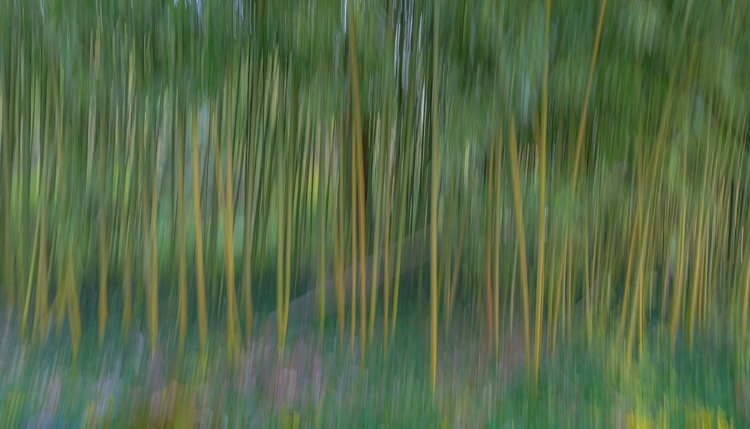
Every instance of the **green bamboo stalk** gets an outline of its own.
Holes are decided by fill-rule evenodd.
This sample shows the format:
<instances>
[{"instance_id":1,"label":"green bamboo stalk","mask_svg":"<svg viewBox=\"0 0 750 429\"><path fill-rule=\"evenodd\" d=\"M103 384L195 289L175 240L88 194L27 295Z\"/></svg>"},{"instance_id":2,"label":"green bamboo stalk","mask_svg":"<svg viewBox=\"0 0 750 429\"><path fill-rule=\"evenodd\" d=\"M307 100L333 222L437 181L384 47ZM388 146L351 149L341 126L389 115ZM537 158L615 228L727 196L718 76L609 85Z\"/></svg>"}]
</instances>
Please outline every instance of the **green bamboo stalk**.
<instances>
[{"instance_id":1,"label":"green bamboo stalk","mask_svg":"<svg viewBox=\"0 0 750 429\"><path fill-rule=\"evenodd\" d=\"M151 170L151 187L150 194L151 200L148 206L150 210L149 230L150 236L150 252L146 254L150 255L149 268L149 276L148 280L149 294L147 299L148 313L148 321L149 335L152 357L154 357L158 340L158 272L159 268L158 263L158 226L157 222L158 206L158 184L156 179L158 166L157 163L160 141L160 137L154 138L154 151L156 155L152 160L153 166ZM148 142L148 117L146 116L144 127L144 140Z\"/></svg>"},{"instance_id":2,"label":"green bamboo stalk","mask_svg":"<svg viewBox=\"0 0 750 429\"><path fill-rule=\"evenodd\" d=\"M33 275L33 271L38 251L40 230L41 216L37 216L33 241L32 256L30 263L30 271L28 275L24 295L25 295L23 309L23 314L21 324L21 336L25 338L28 322L28 316L30 309L31 297L34 284L33 283L34 278Z\"/></svg>"},{"instance_id":3,"label":"green bamboo stalk","mask_svg":"<svg viewBox=\"0 0 750 429\"><path fill-rule=\"evenodd\" d=\"M542 328L542 313L545 290L545 273L546 209L546 188L547 174L546 170L547 150L547 131L549 64L549 47L550 43L549 34L551 7L551 0L547 0L545 11L545 42L547 46L547 51L545 56L542 89L542 103L539 160L539 214L538 231L539 241L538 245L537 288L534 363L534 384L538 384Z\"/></svg>"},{"instance_id":4,"label":"green bamboo stalk","mask_svg":"<svg viewBox=\"0 0 750 429\"><path fill-rule=\"evenodd\" d=\"M285 240L284 248L285 252L284 257L284 283L282 304L283 308L283 322L284 326L281 338L280 356L283 356L284 345L288 328L289 310L291 281L292 237L292 228L294 213L292 207L293 192L291 192L287 189L286 194L281 196L286 200L286 211L285 215L286 219L285 234L284 236ZM294 147L292 144L290 158L294 159ZM294 171L286 173L293 177Z\"/></svg>"},{"instance_id":5,"label":"green bamboo stalk","mask_svg":"<svg viewBox=\"0 0 750 429\"><path fill-rule=\"evenodd\" d=\"M335 193L336 202L334 203L333 214L333 222L334 236L333 245L335 277L335 291L337 314L338 342L343 344L345 332L345 301L344 278L344 262L343 249L344 245L343 234L342 210L343 204L343 191L341 186L337 186ZM344 165L339 154L339 166Z\"/></svg>"},{"instance_id":6,"label":"green bamboo stalk","mask_svg":"<svg viewBox=\"0 0 750 429\"><path fill-rule=\"evenodd\" d=\"M324 336L325 318L325 277L326 263L325 250L326 246L325 239L325 225L326 213L325 200L326 186L328 179L327 172L323 170L327 167L328 162L323 160L325 148L321 149L322 141L320 123L317 127L316 144L316 174L318 178L318 195L315 201L315 210L318 222L317 230L318 250L317 287L318 295L319 323L319 339L322 345Z\"/></svg>"},{"instance_id":7,"label":"green bamboo stalk","mask_svg":"<svg viewBox=\"0 0 750 429\"><path fill-rule=\"evenodd\" d=\"M486 195L487 207L485 210L485 253L484 257L485 261L485 287L484 302L487 332L487 336L489 340L489 349L495 350L495 328L494 324L495 318L493 314L494 307L493 288L493 248L494 239L493 235L494 219L496 215L493 211L494 205L494 194L493 189L495 185L494 175L495 177L495 146L491 144L489 158L489 175L487 185L487 197Z\"/></svg>"},{"instance_id":8,"label":"green bamboo stalk","mask_svg":"<svg viewBox=\"0 0 750 429\"><path fill-rule=\"evenodd\" d=\"M383 302L384 306L383 329L383 354L387 354L389 335L389 319L391 284L390 274L391 272L390 240L391 232L391 204L393 197L393 185L392 178L394 173L393 168L393 155L392 145L394 143L389 140L388 146L387 167L384 178L385 182L385 205L384 214L385 218L384 233L384 267Z\"/></svg>"},{"instance_id":9,"label":"green bamboo stalk","mask_svg":"<svg viewBox=\"0 0 750 429\"><path fill-rule=\"evenodd\" d=\"M278 216L279 220L277 228L277 255L276 294L277 314L279 331L277 336L279 356L283 355L284 342L286 330L284 306L284 302L285 294L284 290L285 284L285 278L284 261L285 257L286 209L285 205L286 201L286 176L280 161L276 168L279 175L278 179L277 192ZM279 159L283 158L280 155Z\"/></svg>"},{"instance_id":10,"label":"green bamboo stalk","mask_svg":"<svg viewBox=\"0 0 750 429\"><path fill-rule=\"evenodd\" d=\"M5 108L5 98L4 91L0 87L0 137L3 141L2 150L2 206L3 214L1 219L3 236L3 255L2 260L4 304L4 310L11 313L15 299L15 290L14 285L15 281L12 246L13 241L12 236L12 230L13 226L11 221L12 217L11 200L12 178L11 174L12 170L12 157L14 144L7 125L11 121L5 120L9 110Z\"/></svg>"},{"instance_id":11,"label":"green bamboo stalk","mask_svg":"<svg viewBox=\"0 0 750 429\"><path fill-rule=\"evenodd\" d=\"M258 171L256 167L257 157L257 134L258 125L256 121L256 107L258 103L252 102L257 89L255 87L262 79L255 79L251 69L255 63L248 58L245 62L245 74L247 98L250 104L248 119L242 122L248 128L249 142L246 146L244 166L244 196L245 200L243 238L243 262L242 285L244 301L246 339L250 339L253 327L254 317L252 290L252 281L253 245L258 218L256 214L256 194L255 187L259 181L254 180Z\"/></svg>"},{"instance_id":12,"label":"green bamboo stalk","mask_svg":"<svg viewBox=\"0 0 750 429\"><path fill-rule=\"evenodd\" d=\"M493 241L495 250L493 288L494 305L493 312L494 316L495 336L494 342L495 346L495 355L500 356L500 263L501 227L503 216L501 200L502 170L503 163L502 140L498 137L497 141L495 175L494 215L495 221L493 229ZM501 132L498 136L502 136Z\"/></svg>"},{"instance_id":13,"label":"green bamboo stalk","mask_svg":"<svg viewBox=\"0 0 750 429\"><path fill-rule=\"evenodd\" d=\"M232 156L234 149L234 113L235 107L233 100L232 74L230 74L226 88L226 106L228 122L227 128L226 157L226 173L225 184L226 190L224 194L225 200L223 205L224 211L224 241L225 245L224 256L227 284L228 349L230 361L234 362L238 356L239 350L238 340L240 336L238 332L239 324L236 301L234 255L234 190L233 160ZM220 201L223 194L219 193Z\"/></svg>"},{"instance_id":14,"label":"green bamboo stalk","mask_svg":"<svg viewBox=\"0 0 750 429\"><path fill-rule=\"evenodd\" d=\"M108 214L106 204L108 194L109 196L107 166L107 157L109 156L103 147L104 142L101 142L99 152L99 171L98 171L100 187L99 192L100 192L98 213L99 217L98 234L99 266L99 297L98 301L99 331L99 345L103 345L108 315L108 287L109 265L109 229Z\"/></svg>"},{"instance_id":15,"label":"green bamboo stalk","mask_svg":"<svg viewBox=\"0 0 750 429\"><path fill-rule=\"evenodd\" d=\"M192 107L192 165L193 187L193 200L195 235L195 254L196 276L196 287L198 312L199 340L201 353L205 353L207 340L207 315L205 291L205 277L203 261L203 241L201 211L200 188L200 174L199 161L200 153L198 147L198 126L197 107Z\"/></svg>"},{"instance_id":16,"label":"green bamboo stalk","mask_svg":"<svg viewBox=\"0 0 750 429\"><path fill-rule=\"evenodd\" d=\"M394 273L396 273L394 284L393 303L391 319L391 337L394 338L397 319L401 276L397 274L401 272L404 232L406 223L407 203L407 197L408 181L403 179L408 175L408 166L412 158L404 161L401 168L402 174L400 195L398 228L397 237L396 263Z\"/></svg>"},{"instance_id":17,"label":"green bamboo stalk","mask_svg":"<svg viewBox=\"0 0 750 429\"><path fill-rule=\"evenodd\" d=\"M176 104L177 126L176 157L176 187L177 223L176 228L178 260L178 310L177 321L179 336L179 342L178 346L181 354L184 349L187 333L188 311L187 278L187 263L185 231L185 192L184 188L185 144L185 131L184 112L180 106ZM176 99L181 102L181 97Z\"/></svg>"},{"instance_id":18,"label":"green bamboo stalk","mask_svg":"<svg viewBox=\"0 0 750 429\"><path fill-rule=\"evenodd\" d=\"M431 121L432 125L432 176L431 199L430 260L430 273L431 285L430 289L431 305L431 330L430 375L432 391L435 392L437 372L437 358L438 340L437 336L438 326L438 248L438 195L439 171L439 138L438 133L439 129L438 102L439 77L438 64L439 29L439 2L434 2L433 43L433 76Z\"/></svg>"},{"instance_id":19,"label":"green bamboo stalk","mask_svg":"<svg viewBox=\"0 0 750 429\"><path fill-rule=\"evenodd\" d=\"M69 321L71 333L72 354L74 365L77 361L78 353L79 352L82 333L77 287L77 278L72 255L72 245L68 244L65 268L64 286L67 292L66 295L67 313Z\"/></svg>"}]
</instances>

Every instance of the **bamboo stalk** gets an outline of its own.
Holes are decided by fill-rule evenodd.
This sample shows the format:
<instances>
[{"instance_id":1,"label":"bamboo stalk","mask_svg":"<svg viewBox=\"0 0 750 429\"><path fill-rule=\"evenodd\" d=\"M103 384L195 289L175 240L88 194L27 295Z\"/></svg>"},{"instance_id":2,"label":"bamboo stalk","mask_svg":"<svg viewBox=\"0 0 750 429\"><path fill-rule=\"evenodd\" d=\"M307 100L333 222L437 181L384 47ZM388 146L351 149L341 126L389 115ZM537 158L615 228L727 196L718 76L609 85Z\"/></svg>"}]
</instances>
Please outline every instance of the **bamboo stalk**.
<instances>
[{"instance_id":1,"label":"bamboo stalk","mask_svg":"<svg viewBox=\"0 0 750 429\"><path fill-rule=\"evenodd\" d=\"M148 307L148 318L149 334L152 356L153 359L155 353L158 340L158 272L159 268L158 263L158 225L157 221L158 207L158 184L156 179L158 166L157 162L160 143L160 137L156 137L154 141L155 147L154 151L157 155L152 161L153 163L151 181L151 192L150 190L151 201L149 206L150 210L150 217L149 228L150 236L149 287L149 295L147 303ZM148 140L145 136L148 136L148 119L144 125L144 141Z\"/></svg>"},{"instance_id":2,"label":"bamboo stalk","mask_svg":"<svg viewBox=\"0 0 750 429\"><path fill-rule=\"evenodd\" d=\"M341 212L343 204L342 202L343 194L341 187L338 185L335 196L336 200L333 210L333 218L334 238L333 242L334 252L335 282L335 291L337 318L338 336L339 343L344 342L345 328L345 293L343 279L344 264L343 257L343 224L340 220L342 217ZM344 165L341 161L339 165ZM323 294L324 298L327 295Z\"/></svg>"},{"instance_id":3,"label":"bamboo stalk","mask_svg":"<svg viewBox=\"0 0 750 429\"><path fill-rule=\"evenodd\" d=\"M687 199L683 195L680 212L679 237L677 263L674 286L674 293L672 301L670 316L670 333L671 351L674 356L675 351L677 334L679 323L683 307L683 294L685 266L685 241L687 217Z\"/></svg>"},{"instance_id":4,"label":"bamboo stalk","mask_svg":"<svg viewBox=\"0 0 750 429\"><path fill-rule=\"evenodd\" d=\"M178 132L176 144L176 159L177 215L177 232L178 272L178 309L177 322L179 334L179 349L181 354L184 349L187 333L188 311L187 278L187 263L185 229L185 203L184 176L185 152L184 148L185 144L185 126L183 112L180 108L178 111Z\"/></svg>"},{"instance_id":5,"label":"bamboo stalk","mask_svg":"<svg viewBox=\"0 0 750 429\"><path fill-rule=\"evenodd\" d=\"M395 273L402 273L403 242L400 238L404 236L404 231L406 219L406 213L407 181L402 179L400 205L399 222L397 236L399 240L396 246L396 252ZM391 338L395 337L395 330L397 317L400 283L400 276L396 276L394 283L393 305L391 319ZM402 175L405 175L406 168L405 163L402 167Z\"/></svg>"},{"instance_id":6,"label":"bamboo stalk","mask_svg":"<svg viewBox=\"0 0 750 429\"><path fill-rule=\"evenodd\" d=\"M534 369L534 384L538 383L542 328L542 313L545 290L545 255L546 233L546 185L547 175L546 171L547 149L547 126L549 66L549 34L551 7L551 0L547 0L545 11L545 40L547 44L547 51L545 56L542 89L542 102L540 148L539 153L539 173L540 193L538 233L539 237L538 250L536 319L535 334Z\"/></svg>"},{"instance_id":7,"label":"bamboo stalk","mask_svg":"<svg viewBox=\"0 0 750 429\"><path fill-rule=\"evenodd\" d=\"M244 194L245 199L244 218L243 261L243 271L242 284L245 308L246 334L247 338L251 336L254 318L252 291L252 280L253 244L255 228L258 221L256 214L257 208L255 204L255 200L257 193L255 192L256 156L256 144L257 140L255 136L251 136L248 150L246 156ZM252 129L256 128L255 117L251 113Z\"/></svg>"},{"instance_id":8,"label":"bamboo stalk","mask_svg":"<svg viewBox=\"0 0 750 429\"><path fill-rule=\"evenodd\" d=\"M501 232L503 217L501 194L503 157L502 147L501 132L497 141L497 149L496 156L497 160L495 176L495 203L494 214L495 212L494 236L493 241L495 249L495 256L494 265L495 269L493 283L494 307L493 311L494 315L495 337L495 352L496 356L500 357L500 273L500 260ZM461 234L463 240L463 228Z\"/></svg>"},{"instance_id":9,"label":"bamboo stalk","mask_svg":"<svg viewBox=\"0 0 750 429\"><path fill-rule=\"evenodd\" d=\"M40 227L41 221L41 216L37 216L33 241L32 256L30 263L30 271L28 275L25 290L25 295L22 319L21 324L21 336L25 338L28 322L28 316L30 309L30 305L33 286L33 270L37 257L39 242Z\"/></svg>"},{"instance_id":10,"label":"bamboo stalk","mask_svg":"<svg viewBox=\"0 0 750 429\"><path fill-rule=\"evenodd\" d=\"M203 262L203 241L201 211L200 188L200 176L199 159L200 153L198 147L198 126L197 107L192 107L192 166L193 188L193 200L195 235L195 254L196 276L196 287L198 311L199 340L201 353L205 353L207 340L207 315L205 293L205 278Z\"/></svg>"},{"instance_id":11,"label":"bamboo stalk","mask_svg":"<svg viewBox=\"0 0 750 429\"><path fill-rule=\"evenodd\" d=\"M278 340L279 356L282 356L283 352L286 325L284 300L285 296L284 289L285 282L284 269L285 242L286 216L286 206L285 208L286 199L285 195L286 191L286 176L279 165L279 174L277 194L277 199L279 218L277 237L277 280L276 289L277 315L279 330Z\"/></svg>"},{"instance_id":12,"label":"bamboo stalk","mask_svg":"<svg viewBox=\"0 0 750 429\"><path fill-rule=\"evenodd\" d=\"M589 73L582 111L582 114L576 141L576 145L571 190L571 201L576 187L580 162L583 146L583 140L585 132L588 114L588 108L593 81L597 57L602 34L603 26L607 5L607 0L601 0L601 4L597 27L591 59L589 66ZM547 10L549 10L549 0L548 5Z\"/></svg>"},{"instance_id":13,"label":"bamboo stalk","mask_svg":"<svg viewBox=\"0 0 750 429\"><path fill-rule=\"evenodd\" d=\"M15 281L12 246L12 211L11 207L12 171L12 157L13 153L14 139L10 138L7 124L6 115L9 111L5 107L5 98L4 91L0 88L0 137L3 141L2 150L2 205L3 215L1 220L3 236L3 255L2 259L3 283L3 292L5 296L4 305L4 310L11 312L15 301L15 290L14 285Z\"/></svg>"},{"instance_id":14,"label":"bamboo stalk","mask_svg":"<svg viewBox=\"0 0 750 429\"><path fill-rule=\"evenodd\" d=\"M519 168L518 163L518 154L516 144L516 133L513 115L511 115L510 126L510 137L509 141L511 172L513 187L514 203L518 251L520 258L522 309L522 314L524 326L524 343L526 370L530 371L530 359L531 355L530 344L530 325L529 304L528 275L525 236L523 221L522 198L521 194Z\"/></svg>"},{"instance_id":15,"label":"bamboo stalk","mask_svg":"<svg viewBox=\"0 0 750 429\"><path fill-rule=\"evenodd\" d=\"M374 334L375 320L375 313L377 301L379 266L380 263L379 254L381 235L380 227L382 212L381 208L383 196L383 183L382 183L385 165L384 164L385 157L382 153L382 145L380 131L380 122L379 118L376 124L375 138L375 142L380 146L378 167L376 187L375 218L375 225L373 249L373 256L374 256L372 273L369 321L369 332L368 337L371 343Z\"/></svg>"},{"instance_id":16,"label":"bamboo stalk","mask_svg":"<svg viewBox=\"0 0 750 429\"><path fill-rule=\"evenodd\" d=\"M238 340L240 336L238 332L239 324L236 300L234 254L234 191L233 156L235 135L234 134L234 121L235 106L233 100L233 76L230 72L225 88L227 104L226 108L227 114L226 161L226 176L224 180L226 189L224 194L225 200L223 205L224 209L224 241L225 245L224 256L227 284L228 354L230 361L234 363L238 357L239 349Z\"/></svg>"},{"instance_id":17,"label":"bamboo stalk","mask_svg":"<svg viewBox=\"0 0 750 429\"><path fill-rule=\"evenodd\" d=\"M318 233L317 237L318 241L318 264L317 277L318 285L322 285L325 280L325 269L326 265L325 252L325 216L326 212L325 201L325 196L326 188L324 185L328 179L327 172L322 172L324 166L328 164L324 159L324 148L321 150L322 142L320 123L317 127L316 146L316 157L317 161L316 166L318 181L318 193L315 210L318 222ZM321 345L324 337L325 317L325 287L318 287L319 317L319 337Z\"/></svg>"},{"instance_id":18,"label":"bamboo stalk","mask_svg":"<svg viewBox=\"0 0 750 429\"><path fill-rule=\"evenodd\" d=\"M103 345L108 315L108 287L109 249L108 227L106 209L101 201L99 214L100 218L98 235L99 255L100 268L99 269L99 276L100 292L98 309L99 319L99 340L100 346Z\"/></svg>"},{"instance_id":19,"label":"bamboo stalk","mask_svg":"<svg viewBox=\"0 0 750 429\"><path fill-rule=\"evenodd\" d=\"M384 215L385 219L384 234L384 252L386 256L383 260L384 269L383 290L383 303L384 307L383 328L383 354L387 354L389 338L389 326L390 294L391 290L390 286L391 262L390 254L391 232L391 204L393 197L393 183L391 179L393 175L393 155L392 145L394 142L389 140L388 145L387 168L384 179L385 181L385 204Z\"/></svg>"},{"instance_id":20,"label":"bamboo stalk","mask_svg":"<svg viewBox=\"0 0 750 429\"><path fill-rule=\"evenodd\" d=\"M71 333L72 355L74 364L77 362L78 354L80 348L81 336L82 335L78 296L76 285L77 283L72 254L72 249L70 244L68 244L64 282L67 293L66 294L67 313L69 321Z\"/></svg>"},{"instance_id":21,"label":"bamboo stalk","mask_svg":"<svg viewBox=\"0 0 750 429\"><path fill-rule=\"evenodd\" d=\"M437 372L438 330L438 213L438 193L440 152L439 147L439 114L438 110L439 88L438 50L439 46L439 24L440 2L434 2L433 43L433 74L431 125L432 123L432 157L431 161L432 169L431 203L430 216L431 221L430 236L430 269L431 335L430 371L432 391L435 392Z\"/></svg>"},{"instance_id":22,"label":"bamboo stalk","mask_svg":"<svg viewBox=\"0 0 750 429\"><path fill-rule=\"evenodd\" d=\"M493 311L494 307L493 290L493 277L492 273L493 253L493 219L496 214L492 211L494 200L494 191L493 193L495 169L494 167L495 157L495 145L490 145L489 174L487 190L487 201L488 207L485 211L486 215L485 250L485 312L487 329L487 333L490 343L490 350L495 348L494 320Z\"/></svg>"},{"instance_id":23,"label":"bamboo stalk","mask_svg":"<svg viewBox=\"0 0 750 429\"><path fill-rule=\"evenodd\" d=\"M286 334L288 330L289 311L290 301L291 273L292 229L293 212L292 203L293 193L287 189L286 195L283 195L282 198L287 198L286 205L286 220L285 233L284 237L286 241L284 247L285 252L284 271L284 284L282 301L283 311L283 326L280 351L280 356L283 356ZM291 152L291 158L294 159L294 148L292 145Z\"/></svg>"}]
</instances>

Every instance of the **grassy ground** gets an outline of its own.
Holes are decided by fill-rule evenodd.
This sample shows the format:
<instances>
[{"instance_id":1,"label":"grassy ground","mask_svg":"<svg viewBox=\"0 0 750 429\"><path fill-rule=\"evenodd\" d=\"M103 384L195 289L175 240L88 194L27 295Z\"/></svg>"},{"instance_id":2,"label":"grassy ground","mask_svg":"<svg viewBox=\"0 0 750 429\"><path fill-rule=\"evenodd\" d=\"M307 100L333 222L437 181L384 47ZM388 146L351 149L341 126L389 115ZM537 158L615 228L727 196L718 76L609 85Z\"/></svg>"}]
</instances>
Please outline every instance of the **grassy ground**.
<instances>
[{"instance_id":1,"label":"grassy ground","mask_svg":"<svg viewBox=\"0 0 750 429\"><path fill-rule=\"evenodd\" d=\"M0 335L0 412L2 427L58 428L71 427L373 427L443 427L450 428L505 427L719 428L744 426L744 384L729 363L727 348L714 339L693 353L678 352L673 360L661 343L658 327L654 328L639 360L625 360L618 347L609 347L606 339L586 353L583 344L569 344L547 359L536 391L525 379L520 329L508 332L498 357L493 355L470 327L456 328L441 341L437 389L434 398L429 389L426 317L404 314L392 349L398 353L382 355L382 335L376 334L364 363L354 351L336 344L333 319L321 344L316 328L292 331L284 358L278 361L274 340L262 334L262 327L243 349L238 366L228 366L222 342L212 343L207 356L199 356L196 344L189 344L181 360L174 346L175 332L163 331L161 347L150 357L146 339L137 329L126 339L114 334L99 348L94 330L86 331L77 365L72 362L65 338L49 341L45 347L26 347L16 334L18 326L4 317Z\"/></svg>"}]
</instances>

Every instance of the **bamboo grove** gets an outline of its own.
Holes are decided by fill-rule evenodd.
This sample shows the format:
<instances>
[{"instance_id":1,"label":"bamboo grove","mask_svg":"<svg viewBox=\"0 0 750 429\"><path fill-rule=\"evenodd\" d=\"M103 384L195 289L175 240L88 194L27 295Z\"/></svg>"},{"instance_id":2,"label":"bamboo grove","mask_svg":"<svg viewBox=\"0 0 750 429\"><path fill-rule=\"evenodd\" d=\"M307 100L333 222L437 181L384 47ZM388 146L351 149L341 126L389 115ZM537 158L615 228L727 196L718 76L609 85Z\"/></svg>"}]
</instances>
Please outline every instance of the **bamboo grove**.
<instances>
[{"instance_id":1,"label":"bamboo grove","mask_svg":"<svg viewBox=\"0 0 750 429\"><path fill-rule=\"evenodd\" d=\"M167 331L176 333L181 350L195 332L203 351L211 338L222 337L232 359L253 335L275 333L281 356L291 324L324 327L331 315L338 341L362 353L388 353L403 311L429 314L432 383L442 334L459 317L467 317L486 340L487 353L498 356L508 326L522 324L527 368L536 377L542 359L562 342L580 335L590 345L610 336L635 356L651 326L661 326L666 344L694 343L704 334L736 333L740 353L750 313L750 260L747 256L749 75L740 61L750 52L747 4L738 1L733 9L687 1L639 1L629 5L595 1L334 1L173 2L14 2L4 0L0 65L0 218L2 311L19 318L21 334L35 345L68 331L75 357L84 331L96 331L100 344L114 331L126 336L143 326L153 350ZM425 267L429 288L407 283L403 274Z\"/></svg>"}]
</instances>

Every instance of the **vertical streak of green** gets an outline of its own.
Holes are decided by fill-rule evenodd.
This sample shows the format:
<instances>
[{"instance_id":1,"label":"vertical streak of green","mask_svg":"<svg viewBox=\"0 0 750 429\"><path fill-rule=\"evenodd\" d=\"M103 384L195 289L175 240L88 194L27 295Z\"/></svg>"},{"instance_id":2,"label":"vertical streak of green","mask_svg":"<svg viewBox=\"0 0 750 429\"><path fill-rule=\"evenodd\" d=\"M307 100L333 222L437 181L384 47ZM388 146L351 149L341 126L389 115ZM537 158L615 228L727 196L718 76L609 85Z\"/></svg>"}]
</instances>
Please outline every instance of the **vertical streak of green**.
<instances>
[{"instance_id":1,"label":"vertical streak of green","mask_svg":"<svg viewBox=\"0 0 750 429\"><path fill-rule=\"evenodd\" d=\"M255 227L258 221L254 205L256 193L254 189L256 169L256 146L257 138L255 134L257 127L253 113L256 103L252 107L248 113L250 119L249 144L245 158L245 177L244 196L245 200L244 223L243 256L243 274L242 283L245 306L246 334L247 339L251 335L253 324L252 275L253 243ZM248 66L246 59L247 98L255 94L253 77L251 72L252 62Z\"/></svg>"},{"instance_id":2,"label":"vertical streak of green","mask_svg":"<svg viewBox=\"0 0 750 429\"><path fill-rule=\"evenodd\" d=\"M176 106L177 123L176 158L177 226L178 278L178 317L179 345L180 355L184 348L187 335L188 303L187 288L187 263L185 231L185 193L184 189L185 141L185 131L184 110L178 105ZM181 101L180 97L176 100Z\"/></svg>"},{"instance_id":3,"label":"vertical streak of green","mask_svg":"<svg viewBox=\"0 0 750 429\"><path fill-rule=\"evenodd\" d=\"M316 137L316 165L318 185L315 211L318 222L317 228L318 254L317 284L319 319L319 337L322 345L325 323L325 296L326 292L325 271L326 264L325 253L325 220L327 211L325 205L326 199L324 193L328 192L325 184L329 178L323 168L327 168L327 161L324 154L325 148L322 148L323 140L321 136L320 124L318 123Z\"/></svg>"},{"instance_id":4,"label":"vertical streak of green","mask_svg":"<svg viewBox=\"0 0 750 429\"><path fill-rule=\"evenodd\" d=\"M198 148L198 122L197 107L192 107L192 131L191 135L192 145L192 156L193 198L194 219L195 231L195 254L196 276L196 287L198 311L199 339L201 353L205 353L207 340L207 313L205 291L205 278L203 260L203 241L201 211L200 188L199 149Z\"/></svg>"},{"instance_id":5,"label":"vertical streak of green","mask_svg":"<svg viewBox=\"0 0 750 429\"><path fill-rule=\"evenodd\" d=\"M546 52L544 62L542 89L541 131L539 155L539 212L538 233L539 237L538 254L537 292L535 338L534 363L534 384L538 384L538 378L542 329L542 313L545 289L544 273L545 265L546 218L546 187L547 175L546 171L547 153L547 126L548 104L548 93L550 45L549 34L551 7L551 0L547 0L545 11L545 38Z\"/></svg>"},{"instance_id":6,"label":"vertical streak of green","mask_svg":"<svg viewBox=\"0 0 750 429\"><path fill-rule=\"evenodd\" d=\"M4 305L6 311L12 311L14 300L14 273L12 245L12 229L11 192L12 186L11 182L13 140L9 134L6 117L9 111L5 107L5 99L4 90L0 89L0 138L2 142L1 154L2 158L2 175L0 179L2 183L2 219L0 219L3 236L3 252L2 261Z\"/></svg>"},{"instance_id":7,"label":"vertical streak of green","mask_svg":"<svg viewBox=\"0 0 750 429\"><path fill-rule=\"evenodd\" d=\"M431 119L432 129L432 176L431 197L430 260L430 276L431 288L430 292L431 310L431 328L430 341L431 345L430 362L430 378L433 393L436 387L438 338L437 339L438 323L438 233L438 194L439 172L439 118L438 114L439 86L438 61L439 43L439 24L440 2L434 2L433 39L433 61L432 80L433 78Z\"/></svg>"},{"instance_id":8,"label":"vertical streak of green","mask_svg":"<svg viewBox=\"0 0 750 429\"><path fill-rule=\"evenodd\" d=\"M384 172L384 162L385 158L382 147L384 146L381 135L379 118L376 125L375 138L375 144L379 145L378 156L378 160L374 161L377 165L376 182L375 220L375 224L372 263L371 290L368 339L371 343L374 333L375 317L380 265L380 233L381 215L382 211L381 207L382 203L384 185L382 181ZM385 260L388 256L387 253L382 254Z\"/></svg>"}]
</instances>

